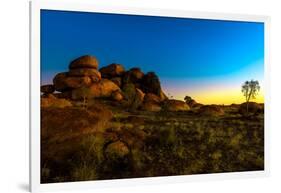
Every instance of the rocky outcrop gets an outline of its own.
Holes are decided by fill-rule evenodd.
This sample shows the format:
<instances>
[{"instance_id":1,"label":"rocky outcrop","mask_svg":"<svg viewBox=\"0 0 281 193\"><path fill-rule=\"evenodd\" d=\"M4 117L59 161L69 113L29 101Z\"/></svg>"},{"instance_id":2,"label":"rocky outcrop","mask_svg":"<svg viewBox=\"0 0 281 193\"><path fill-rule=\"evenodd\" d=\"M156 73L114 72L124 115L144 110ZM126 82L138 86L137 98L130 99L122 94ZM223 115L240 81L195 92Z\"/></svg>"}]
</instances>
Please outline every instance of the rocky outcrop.
<instances>
[{"instance_id":1,"label":"rocky outcrop","mask_svg":"<svg viewBox=\"0 0 281 193\"><path fill-rule=\"evenodd\" d=\"M135 109L140 107L145 99L145 103L154 103L159 104L160 102L168 99L162 90L159 79L153 71L146 74L143 73L140 68L132 68L126 72L122 65L114 63L103 67L98 70L98 61L94 56L86 55L73 60L69 65L69 71L58 73L53 79L53 88L60 93L54 93L60 98L70 98L74 100L82 100L85 96L88 98L96 98L105 97L110 98L116 101L122 101L123 99L127 100L128 105L133 105Z\"/></svg>"},{"instance_id":2,"label":"rocky outcrop","mask_svg":"<svg viewBox=\"0 0 281 193\"><path fill-rule=\"evenodd\" d=\"M170 99L172 100L166 100L164 103L164 109L167 111L186 111L190 110L190 108L185 102L178 100Z\"/></svg>"}]
</instances>

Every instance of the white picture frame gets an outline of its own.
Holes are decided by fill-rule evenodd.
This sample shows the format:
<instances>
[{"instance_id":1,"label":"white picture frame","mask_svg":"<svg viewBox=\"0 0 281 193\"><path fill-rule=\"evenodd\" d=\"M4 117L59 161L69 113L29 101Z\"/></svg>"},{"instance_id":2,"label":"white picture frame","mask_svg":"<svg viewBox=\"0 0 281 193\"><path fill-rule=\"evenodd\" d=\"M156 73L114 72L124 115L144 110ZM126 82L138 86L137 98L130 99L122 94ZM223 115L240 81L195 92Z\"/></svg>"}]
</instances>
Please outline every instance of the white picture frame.
<instances>
[{"instance_id":1,"label":"white picture frame","mask_svg":"<svg viewBox=\"0 0 281 193\"><path fill-rule=\"evenodd\" d=\"M91 4L51 1L32 1L30 4L30 192L37 192L59 190L90 188L133 186L138 185L174 183L196 181L231 179L237 179L253 177L263 177L269 175L269 148L270 110L270 88L269 75L270 71L269 60L270 56L269 51L269 32L270 18L266 16L217 13L198 12L179 10L167 10L117 6L104 6ZM89 12L112 13L138 15L161 16L187 18L194 18L220 20L242 21L259 22L263 22L265 31L264 63L265 93L265 137L264 135L265 142L264 146L265 150L265 160L264 171L237 172L229 173L205 174L178 176L129 179L106 180L98 181L75 182L46 184L40 184L40 9Z\"/></svg>"}]
</instances>

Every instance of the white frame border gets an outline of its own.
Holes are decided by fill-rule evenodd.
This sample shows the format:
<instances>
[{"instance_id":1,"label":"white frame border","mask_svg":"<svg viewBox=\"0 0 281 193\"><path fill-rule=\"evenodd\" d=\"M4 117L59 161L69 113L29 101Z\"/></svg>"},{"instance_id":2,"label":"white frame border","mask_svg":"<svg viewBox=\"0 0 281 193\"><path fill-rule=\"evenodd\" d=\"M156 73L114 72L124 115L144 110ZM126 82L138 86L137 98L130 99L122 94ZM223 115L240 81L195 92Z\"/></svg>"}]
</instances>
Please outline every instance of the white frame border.
<instances>
[{"instance_id":1,"label":"white frame border","mask_svg":"<svg viewBox=\"0 0 281 193\"><path fill-rule=\"evenodd\" d=\"M69 190L87 188L95 188L118 187L133 186L150 185L170 183L178 183L196 181L235 179L248 178L269 176L269 140L270 116L269 112L270 100L270 84L269 75L270 71L269 60L269 32L270 18L267 16L249 15L233 14L217 13L199 12L180 10L167 10L140 8L136 7L112 6L108 6L82 3L50 1L51 0L41 1L30 1L30 142L29 146L30 152L30 192L38 192L60 190ZM235 172L231 173L204 174L162 177L136 178L128 179L106 180L96 181L74 182L44 184L40 184L40 64L40 37L40 9L71 11L97 12L104 13L112 13L138 15L161 16L171 17L192 18L205 19L222 20L239 21L260 22L264 23L265 34L264 53L265 104L265 126L264 130L265 152L265 162L264 171Z\"/></svg>"}]
</instances>

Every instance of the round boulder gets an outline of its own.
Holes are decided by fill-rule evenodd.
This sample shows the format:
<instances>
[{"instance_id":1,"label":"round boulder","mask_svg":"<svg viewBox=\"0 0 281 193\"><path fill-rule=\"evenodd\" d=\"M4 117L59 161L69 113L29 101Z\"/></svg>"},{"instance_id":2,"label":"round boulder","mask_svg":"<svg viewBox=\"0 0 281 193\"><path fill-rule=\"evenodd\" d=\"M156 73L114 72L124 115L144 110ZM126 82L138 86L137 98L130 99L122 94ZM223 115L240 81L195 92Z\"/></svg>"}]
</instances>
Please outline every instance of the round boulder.
<instances>
[{"instance_id":1,"label":"round boulder","mask_svg":"<svg viewBox=\"0 0 281 193\"><path fill-rule=\"evenodd\" d=\"M97 69L98 67L98 61L94 56L86 55L84 56L82 56L72 61L69 66L69 69L86 68L92 68Z\"/></svg>"},{"instance_id":2,"label":"round boulder","mask_svg":"<svg viewBox=\"0 0 281 193\"><path fill-rule=\"evenodd\" d=\"M75 89L72 92L72 99L76 100L81 99L85 96L85 93L87 93L87 97L91 98L110 97L111 97L113 92L120 90L120 89L116 84L111 81L107 79L102 79L100 82L94 83L87 87L83 87Z\"/></svg>"},{"instance_id":3,"label":"round boulder","mask_svg":"<svg viewBox=\"0 0 281 193\"><path fill-rule=\"evenodd\" d=\"M110 144L106 146L105 150L104 154L105 152L105 157L106 157L111 160L113 161L117 159L123 158L128 155L129 155L130 151L128 146L123 142L119 141L111 143Z\"/></svg>"},{"instance_id":4,"label":"round boulder","mask_svg":"<svg viewBox=\"0 0 281 193\"><path fill-rule=\"evenodd\" d=\"M69 90L78 88L88 86L92 83L92 81L90 77L71 77L66 73L59 73L54 77L53 81L55 89L56 90L62 92L67 91Z\"/></svg>"},{"instance_id":5,"label":"round boulder","mask_svg":"<svg viewBox=\"0 0 281 193\"><path fill-rule=\"evenodd\" d=\"M122 101L124 98L121 92L119 90L112 93L112 99L116 101Z\"/></svg>"},{"instance_id":6,"label":"round boulder","mask_svg":"<svg viewBox=\"0 0 281 193\"><path fill-rule=\"evenodd\" d=\"M100 68L100 71L103 78L111 78L119 76L121 76L125 71L124 67L120 64L116 64L114 63L112 64L111 64L107 66Z\"/></svg>"},{"instance_id":7,"label":"round boulder","mask_svg":"<svg viewBox=\"0 0 281 193\"><path fill-rule=\"evenodd\" d=\"M190 107L183 101L171 99L172 100L166 100L164 104L165 110L170 111L186 111L190 110Z\"/></svg>"}]
</instances>

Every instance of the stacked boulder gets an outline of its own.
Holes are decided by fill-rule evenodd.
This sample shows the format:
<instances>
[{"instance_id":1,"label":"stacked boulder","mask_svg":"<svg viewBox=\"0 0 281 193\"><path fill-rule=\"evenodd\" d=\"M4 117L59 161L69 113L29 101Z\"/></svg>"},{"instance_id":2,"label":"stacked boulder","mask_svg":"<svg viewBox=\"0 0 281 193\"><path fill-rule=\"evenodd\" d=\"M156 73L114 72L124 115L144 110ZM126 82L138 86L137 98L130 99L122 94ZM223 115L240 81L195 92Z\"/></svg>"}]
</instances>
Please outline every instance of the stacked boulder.
<instances>
[{"instance_id":1,"label":"stacked boulder","mask_svg":"<svg viewBox=\"0 0 281 193\"><path fill-rule=\"evenodd\" d=\"M58 73L54 78L53 80L54 86L56 91L63 92L72 91L72 90L91 85L92 83L96 83L100 81L101 79L101 75L99 71L97 70L98 66L98 62L96 58L88 55L87 55L80 57L72 61L69 66L69 71L67 72Z\"/></svg>"},{"instance_id":2,"label":"stacked boulder","mask_svg":"<svg viewBox=\"0 0 281 193\"><path fill-rule=\"evenodd\" d=\"M169 100L162 90L159 78L154 72L143 73L140 68L132 68L127 71L125 69L121 64L113 63L98 70L98 61L94 56L86 55L78 58L69 63L69 71L58 73L53 80L53 85L42 85L41 90L45 96L51 93L58 98L66 98L74 100L82 100L86 98L110 98L116 101L125 101L121 104L126 104L134 109L141 109L149 111L162 111L164 104L168 111L188 110L189 106L181 101Z\"/></svg>"},{"instance_id":3,"label":"stacked boulder","mask_svg":"<svg viewBox=\"0 0 281 193\"><path fill-rule=\"evenodd\" d=\"M94 57L89 55L85 55L78 58L72 61L69 66L69 71L60 73L55 76L53 80L55 90L60 92L66 96L74 100L78 100L85 97L89 98L106 97L111 97L112 93L120 89L115 83L107 79L102 79L101 73L98 70L98 60Z\"/></svg>"}]
</instances>

